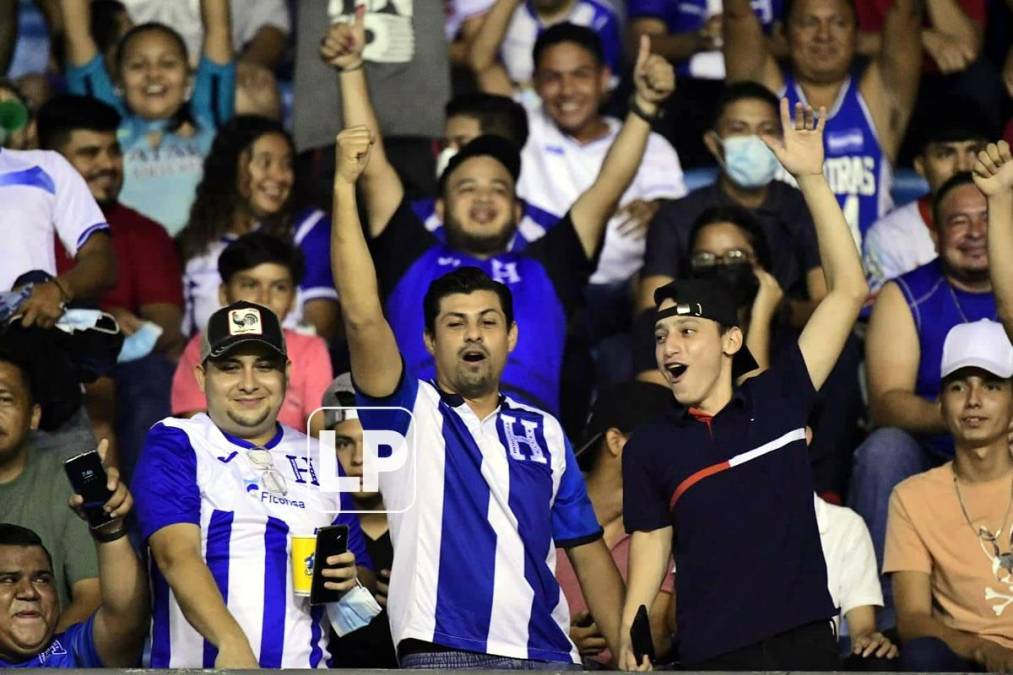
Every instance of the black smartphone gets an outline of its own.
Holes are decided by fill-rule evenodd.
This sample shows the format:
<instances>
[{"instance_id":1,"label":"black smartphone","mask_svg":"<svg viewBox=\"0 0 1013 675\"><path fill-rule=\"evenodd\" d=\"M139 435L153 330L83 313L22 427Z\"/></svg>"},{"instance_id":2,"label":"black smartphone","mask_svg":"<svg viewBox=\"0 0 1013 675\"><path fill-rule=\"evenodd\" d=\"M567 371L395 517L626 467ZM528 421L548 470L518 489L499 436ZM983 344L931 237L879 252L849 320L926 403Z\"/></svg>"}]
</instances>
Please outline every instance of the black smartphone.
<instances>
[{"instance_id":1,"label":"black smartphone","mask_svg":"<svg viewBox=\"0 0 1013 675\"><path fill-rule=\"evenodd\" d=\"M323 586L326 580L322 575L322 571L326 565L325 561L330 557L346 552L348 543L348 525L333 525L319 528L317 533L310 596L310 604L314 606L338 601L344 593L340 591L327 589Z\"/></svg>"},{"instance_id":2,"label":"black smartphone","mask_svg":"<svg viewBox=\"0 0 1013 675\"><path fill-rule=\"evenodd\" d=\"M655 657L654 649L647 609L645 605L640 605L630 630L631 644L638 665L642 664L644 656L647 656L653 664Z\"/></svg>"},{"instance_id":3,"label":"black smartphone","mask_svg":"<svg viewBox=\"0 0 1013 675\"><path fill-rule=\"evenodd\" d=\"M75 493L81 495L84 500L83 508L90 527L94 529L111 522L113 518L110 514L104 511L103 507L112 496L112 492L107 489L107 475L97 451L88 451L67 459L64 463L65 470Z\"/></svg>"}]
</instances>

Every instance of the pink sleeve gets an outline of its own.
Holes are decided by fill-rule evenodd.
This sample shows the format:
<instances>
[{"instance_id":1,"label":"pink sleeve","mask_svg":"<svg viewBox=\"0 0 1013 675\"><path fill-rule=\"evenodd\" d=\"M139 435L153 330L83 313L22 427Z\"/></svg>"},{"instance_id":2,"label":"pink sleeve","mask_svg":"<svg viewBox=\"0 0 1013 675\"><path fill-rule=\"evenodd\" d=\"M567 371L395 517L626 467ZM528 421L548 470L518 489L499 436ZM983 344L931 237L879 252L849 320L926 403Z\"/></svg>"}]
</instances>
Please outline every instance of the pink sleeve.
<instances>
[{"instance_id":1,"label":"pink sleeve","mask_svg":"<svg viewBox=\"0 0 1013 675\"><path fill-rule=\"evenodd\" d=\"M302 415L304 420L308 419L310 414L322 405L322 398L325 391L333 380L333 374L331 360L326 344L322 338L314 337L307 346L305 357L305 376L303 396L303 404L305 408Z\"/></svg>"},{"instance_id":2,"label":"pink sleeve","mask_svg":"<svg viewBox=\"0 0 1013 675\"><path fill-rule=\"evenodd\" d=\"M205 396L199 387L193 372L194 368L199 362L201 335L196 333L187 345L180 359L173 377L171 395L171 410L174 415L193 413L206 410L207 406Z\"/></svg>"}]
</instances>

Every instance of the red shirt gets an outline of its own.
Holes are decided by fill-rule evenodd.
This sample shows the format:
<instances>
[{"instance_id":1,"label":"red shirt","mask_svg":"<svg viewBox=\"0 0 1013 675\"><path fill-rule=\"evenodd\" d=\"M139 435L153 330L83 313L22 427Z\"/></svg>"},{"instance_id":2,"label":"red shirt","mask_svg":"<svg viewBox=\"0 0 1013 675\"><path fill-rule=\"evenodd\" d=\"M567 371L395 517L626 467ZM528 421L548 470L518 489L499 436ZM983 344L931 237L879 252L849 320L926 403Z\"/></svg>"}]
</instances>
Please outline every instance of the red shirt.
<instances>
[{"instance_id":1,"label":"red shirt","mask_svg":"<svg viewBox=\"0 0 1013 675\"><path fill-rule=\"evenodd\" d=\"M882 33L886 15L895 0L857 0L856 9L860 31L870 33ZM981 27L985 26L987 17L986 0L957 0L962 11L973 21ZM938 73L938 67L931 56L925 51L923 61L923 72ZM927 11L923 17L923 27L933 28Z\"/></svg>"},{"instance_id":2,"label":"red shirt","mask_svg":"<svg viewBox=\"0 0 1013 675\"><path fill-rule=\"evenodd\" d=\"M117 203L102 210L110 227L114 252L118 267L118 279L116 285L102 296L100 304L105 310L115 306L139 315L140 306L158 303L174 304L182 309L182 273L175 245L161 225L124 205ZM57 239L56 244L57 271L62 274L74 265Z\"/></svg>"}]
</instances>

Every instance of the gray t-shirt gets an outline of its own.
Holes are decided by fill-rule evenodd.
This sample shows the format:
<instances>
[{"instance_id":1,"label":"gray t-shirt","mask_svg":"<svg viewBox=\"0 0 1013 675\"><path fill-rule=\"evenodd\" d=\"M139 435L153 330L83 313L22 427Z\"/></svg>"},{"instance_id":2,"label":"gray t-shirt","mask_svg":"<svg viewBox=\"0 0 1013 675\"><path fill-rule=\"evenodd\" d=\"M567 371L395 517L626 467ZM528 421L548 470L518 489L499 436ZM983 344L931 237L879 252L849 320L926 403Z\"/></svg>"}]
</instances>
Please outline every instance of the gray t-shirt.
<instances>
[{"instance_id":1,"label":"gray t-shirt","mask_svg":"<svg viewBox=\"0 0 1013 675\"><path fill-rule=\"evenodd\" d=\"M444 104L451 96L448 48L444 32L444 2L437 0L366 0L367 12L364 19L367 36L367 45L364 53L371 97L383 134L389 136L438 137L442 135L444 120ZM321 61L319 55L320 42L330 24L340 21L351 22L356 0L300 0L297 7L297 35L294 90L295 100L302 102L294 109L294 136L298 151L332 145L337 134L343 128L339 94L338 76L335 70Z\"/></svg>"},{"instance_id":2,"label":"gray t-shirt","mask_svg":"<svg viewBox=\"0 0 1013 675\"><path fill-rule=\"evenodd\" d=\"M70 510L68 503L72 489L62 465L63 457L51 450L42 451L29 447L27 464L21 475L9 483L0 483L0 521L28 528L37 533L52 556L56 586L62 609L70 603L72 585L83 579L98 577L97 552L86 523Z\"/></svg>"}]
</instances>

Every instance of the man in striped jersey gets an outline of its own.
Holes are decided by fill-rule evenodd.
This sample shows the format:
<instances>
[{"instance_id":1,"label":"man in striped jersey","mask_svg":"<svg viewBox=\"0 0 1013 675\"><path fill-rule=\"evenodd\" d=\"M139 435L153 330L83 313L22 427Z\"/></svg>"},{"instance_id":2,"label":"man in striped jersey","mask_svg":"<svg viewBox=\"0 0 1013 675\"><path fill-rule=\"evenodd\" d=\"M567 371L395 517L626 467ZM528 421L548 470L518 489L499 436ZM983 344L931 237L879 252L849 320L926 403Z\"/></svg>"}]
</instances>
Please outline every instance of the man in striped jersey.
<instances>
[{"instance_id":1,"label":"man in striped jersey","mask_svg":"<svg viewBox=\"0 0 1013 675\"><path fill-rule=\"evenodd\" d=\"M714 281L675 281L656 290L655 352L658 365L682 409L635 430L623 453L624 525L632 536L621 636L626 636L640 604L650 606L668 569L669 556L674 546L677 574L677 605L681 662L693 668L731 670L834 669L838 655L830 621L836 613L827 589L827 575L812 498L812 481L804 429L818 392L837 360L868 291L858 252L836 199L822 173L824 112L821 108L817 125L812 110L797 104L793 125L787 100L781 100L783 143L768 135L763 137L784 167L796 177L815 224L828 291L795 342L774 358L771 368L743 381L741 376L757 367L745 346L730 290ZM646 668L648 664L637 664L627 640L618 659L621 667Z\"/></svg>"},{"instance_id":2,"label":"man in striped jersey","mask_svg":"<svg viewBox=\"0 0 1013 675\"><path fill-rule=\"evenodd\" d=\"M314 607L293 592L290 547L291 536L312 536L318 528L335 522L349 525L348 553L328 558L324 574L335 579L326 586L345 591L357 583L355 563L368 560L357 518L348 514L333 514L351 507L320 490L312 452L308 458L306 436L277 422L291 368L278 316L267 307L238 301L215 312L209 319L195 375L207 399L207 411L188 419L167 418L151 428L135 471L134 489L141 532L151 551L154 602L148 666L158 668L312 668L325 666L323 606Z\"/></svg>"},{"instance_id":3,"label":"man in striped jersey","mask_svg":"<svg viewBox=\"0 0 1013 675\"><path fill-rule=\"evenodd\" d=\"M395 644L402 667L552 669L577 667L581 658L568 636L569 612L554 575L556 546L566 548L586 595L590 611L610 646L616 646L623 585L605 544L571 448L554 416L500 394L500 376L518 337L511 291L475 267L460 267L430 283L424 301L424 344L435 360L436 379L422 382L404 363L392 330L384 317L374 268L357 213L355 185L367 165L374 135L366 126L345 129L338 137L332 257L358 397L365 405L401 407L411 412L411 421L395 430L410 439L408 470L380 474L379 486L387 508L394 554L387 604ZM489 211L499 208L515 185L505 157L491 145L449 170L451 182L463 175L474 185L472 195ZM378 411L359 411L364 430L383 429L389 418ZM584 196L572 210L600 208L595 197Z\"/></svg>"}]
</instances>

